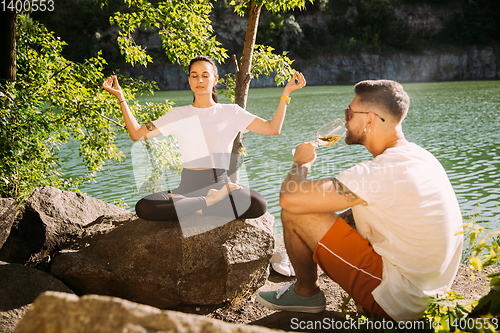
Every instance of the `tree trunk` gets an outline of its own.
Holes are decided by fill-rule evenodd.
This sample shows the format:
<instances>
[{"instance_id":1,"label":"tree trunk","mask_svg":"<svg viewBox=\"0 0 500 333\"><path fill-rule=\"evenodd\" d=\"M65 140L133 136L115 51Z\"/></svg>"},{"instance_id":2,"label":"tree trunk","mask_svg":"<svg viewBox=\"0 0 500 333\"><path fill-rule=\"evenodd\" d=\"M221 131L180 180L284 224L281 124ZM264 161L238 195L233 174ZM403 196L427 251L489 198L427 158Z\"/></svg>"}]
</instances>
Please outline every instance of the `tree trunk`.
<instances>
[{"instance_id":1,"label":"tree trunk","mask_svg":"<svg viewBox=\"0 0 500 333\"><path fill-rule=\"evenodd\" d=\"M7 80L14 81L16 78L16 16L17 16L16 12L5 8L5 11L0 7L0 84L4 83Z\"/></svg>"},{"instance_id":2,"label":"tree trunk","mask_svg":"<svg viewBox=\"0 0 500 333\"><path fill-rule=\"evenodd\" d=\"M250 82L252 78L251 73L252 61L256 38L260 13L263 3L255 4L254 0L250 0L248 6L248 22L243 50L242 58L240 66L236 70L235 103L245 109L247 100ZM229 171L229 175L232 182L239 182L239 168L241 164L242 139L242 135L240 132L234 141L232 151Z\"/></svg>"}]
</instances>

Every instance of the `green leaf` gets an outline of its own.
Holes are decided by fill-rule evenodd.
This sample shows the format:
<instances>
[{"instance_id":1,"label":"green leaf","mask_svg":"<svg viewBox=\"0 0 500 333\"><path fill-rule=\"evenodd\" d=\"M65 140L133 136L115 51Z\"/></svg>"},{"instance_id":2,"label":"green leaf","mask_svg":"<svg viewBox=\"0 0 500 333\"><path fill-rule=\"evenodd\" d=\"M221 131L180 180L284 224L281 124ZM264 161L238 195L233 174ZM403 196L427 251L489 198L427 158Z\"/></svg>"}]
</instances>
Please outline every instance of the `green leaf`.
<instances>
[{"instance_id":1,"label":"green leaf","mask_svg":"<svg viewBox=\"0 0 500 333\"><path fill-rule=\"evenodd\" d=\"M477 257L471 257L470 256L469 261L474 268L479 271L482 269L482 264L481 260Z\"/></svg>"},{"instance_id":2,"label":"green leaf","mask_svg":"<svg viewBox=\"0 0 500 333\"><path fill-rule=\"evenodd\" d=\"M499 277L496 277L492 278L489 284L491 287L496 286L500 286L500 279Z\"/></svg>"},{"instance_id":3,"label":"green leaf","mask_svg":"<svg viewBox=\"0 0 500 333\"><path fill-rule=\"evenodd\" d=\"M491 315L496 316L500 315L500 292L498 291L497 291L492 294L494 295L491 300L490 307L489 311Z\"/></svg>"},{"instance_id":4,"label":"green leaf","mask_svg":"<svg viewBox=\"0 0 500 333\"><path fill-rule=\"evenodd\" d=\"M453 301L447 298L439 298L441 299L436 299L431 302L439 306L444 306L452 308L454 305Z\"/></svg>"}]
</instances>

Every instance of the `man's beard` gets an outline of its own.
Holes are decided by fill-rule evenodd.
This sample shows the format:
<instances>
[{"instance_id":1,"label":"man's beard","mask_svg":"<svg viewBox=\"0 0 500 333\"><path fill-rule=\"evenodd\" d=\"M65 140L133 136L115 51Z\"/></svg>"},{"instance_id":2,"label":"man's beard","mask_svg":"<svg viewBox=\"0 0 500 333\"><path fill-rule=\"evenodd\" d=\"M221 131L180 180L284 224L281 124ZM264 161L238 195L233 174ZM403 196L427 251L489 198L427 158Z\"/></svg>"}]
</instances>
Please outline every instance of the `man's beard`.
<instances>
[{"instance_id":1,"label":"man's beard","mask_svg":"<svg viewBox=\"0 0 500 333\"><path fill-rule=\"evenodd\" d=\"M349 130L346 132L345 143L348 145L353 145L358 144L362 145L364 142L366 138L366 134L362 131L358 134L355 134L353 131Z\"/></svg>"}]
</instances>

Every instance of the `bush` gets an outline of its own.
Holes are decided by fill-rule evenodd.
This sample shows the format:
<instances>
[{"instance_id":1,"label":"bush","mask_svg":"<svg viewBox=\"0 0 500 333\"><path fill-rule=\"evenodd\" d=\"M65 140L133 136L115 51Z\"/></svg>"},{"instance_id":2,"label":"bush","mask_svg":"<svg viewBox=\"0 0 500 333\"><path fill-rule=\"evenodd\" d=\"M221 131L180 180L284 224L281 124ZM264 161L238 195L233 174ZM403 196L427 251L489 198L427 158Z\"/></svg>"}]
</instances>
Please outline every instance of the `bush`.
<instances>
[{"instance_id":1,"label":"bush","mask_svg":"<svg viewBox=\"0 0 500 333\"><path fill-rule=\"evenodd\" d=\"M283 28L285 21L285 16L279 13L274 13L263 10L261 15L263 18L260 22L259 27L257 33L256 43L263 45L268 45L276 49L281 49L280 44L281 37Z\"/></svg>"},{"instance_id":2,"label":"bush","mask_svg":"<svg viewBox=\"0 0 500 333\"><path fill-rule=\"evenodd\" d=\"M123 1L115 0L110 0L109 5L103 8L102 10L91 1L58 0L54 11L50 12L33 12L32 17L36 20L42 22L48 31L52 31L63 40L72 42L62 50L62 55L68 60L80 63L91 57L96 57L99 50L103 49L102 57L109 62L114 62L123 63L123 59L120 54L116 42L109 43L109 39L101 39L102 33L110 29L109 17L115 12L126 8ZM114 49L110 49L109 44L114 45Z\"/></svg>"},{"instance_id":3,"label":"bush","mask_svg":"<svg viewBox=\"0 0 500 333\"><path fill-rule=\"evenodd\" d=\"M308 59L313 58L319 53L324 53L328 51L333 43L331 39L325 30L317 27L313 27L307 24L302 27L303 34L303 38L299 45L295 46L292 50L295 54L304 59Z\"/></svg>"},{"instance_id":4,"label":"bush","mask_svg":"<svg viewBox=\"0 0 500 333\"><path fill-rule=\"evenodd\" d=\"M294 16L292 15L285 20L282 30L281 40L280 42L281 50L287 50L299 48L301 43L304 38L304 35L300 26L296 21Z\"/></svg>"},{"instance_id":5,"label":"bush","mask_svg":"<svg viewBox=\"0 0 500 333\"><path fill-rule=\"evenodd\" d=\"M71 62L61 55L65 44L46 29L26 15L19 15L17 30L17 80L0 85L0 127L2 131L0 138L0 197L11 197L20 202L30 195L35 187L49 185L64 189L74 189L84 180L92 179L95 175L108 161L119 160L124 156L114 144L115 133L119 130L123 130L123 123L114 119L122 119L118 102L102 89L101 85L104 79L103 69L106 63L100 54L81 63ZM79 153L88 171L87 175L79 179L64 179L58 154L59 147L70 139L74 139L80 142ZM131 80L122 80L121 85L130 100L136 92L153 89L150 85ZM164 104L143 116L142 120L155 119L168 110L169 106Z\"/></svg>"},{"instance_id":6,"label":"bush","mask_svg":"<svg viewBox=\"0 0 500 333\"><path fill-rule=\"evenodd\" d=\"M407 23L397 18L393 6L389 0L372 0L370 1L364 1L340 2L334 10L329 26L329 32L337 42L338 46L342 45L342 49L351 52L367 51L379 53L392 50L413 50L419 48L414 45L414 36L413 32Z\"/></svg>"},{"instance_id":7,"label":"bush","mask_svg":"<svg viewBox=\"0 0 500 333\"><path fill-rule=\"evenodd\" d=\"M439 35L439 40L458 45L469 45L480 44L484 45L489 44L491 39L500 40L500 22L498 18L500 17L500 2L496 0L467 0L461 10L455 13L453 17L447 22L444 29Z\"/></svg>"}]
</instances>

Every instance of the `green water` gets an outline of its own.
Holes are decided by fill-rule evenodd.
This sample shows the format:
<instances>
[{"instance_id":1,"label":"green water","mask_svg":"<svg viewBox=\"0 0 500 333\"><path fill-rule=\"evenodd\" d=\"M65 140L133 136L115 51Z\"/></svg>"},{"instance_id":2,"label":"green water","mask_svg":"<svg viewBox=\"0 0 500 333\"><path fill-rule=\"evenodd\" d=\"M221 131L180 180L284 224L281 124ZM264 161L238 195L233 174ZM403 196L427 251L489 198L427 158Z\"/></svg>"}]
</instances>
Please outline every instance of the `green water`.
<instances>
[{"instance_id":1,"label":"green water","mask_svg":"<svg viewBox=\"0 0 500 333\"><path fill-rule=\"evenodd\" d=\"M466 216L475 215L474 219L496 230L500 221L500 145L500 81L462 82L403 84L411 99L410 111L402 126L407 139L420 145L434 154L443 165L455 190L462 211ZM278 194L281 182L287 174L292 161L291 149L302 142L315 139L315 131L322 125L336 118L343 118L344 109L354 96L352 86L320 86L304 88L293 93L281 134L277 136L264 136L249 132L244 135L244 143L250 159L244 164L245 178L251 187L260 192L268 200L268 211L276 217L275 230L279 236L281 230L279 215ZM121 198L132 209L141 196L133 195L137 188L131 163L130 152L133 143L124 134L117 143L127 157L123 162L108 166L97 179L96 183L85 184L81 190L91 196L111 203ZM310 175L315 178L333 176L359 162L373 158L362 146L347 146L342 140L331 148L323 147L318 148L318 157ZM247 110L265 119L271 118L277 106L283 88L250 89ZM166 99L173 101L179 106L192 103L191 91L156 92L154 96L142 97L140 101L162 102ZM76 146L70 144L62 152L66 176L72 177L83 174L84 169L77 157ZM169 186L174 187L179 178L171 174ZM227 99L221 98L220 102L229 103Z\"/></svg>"}]
</instances>

